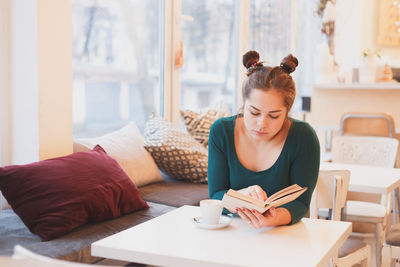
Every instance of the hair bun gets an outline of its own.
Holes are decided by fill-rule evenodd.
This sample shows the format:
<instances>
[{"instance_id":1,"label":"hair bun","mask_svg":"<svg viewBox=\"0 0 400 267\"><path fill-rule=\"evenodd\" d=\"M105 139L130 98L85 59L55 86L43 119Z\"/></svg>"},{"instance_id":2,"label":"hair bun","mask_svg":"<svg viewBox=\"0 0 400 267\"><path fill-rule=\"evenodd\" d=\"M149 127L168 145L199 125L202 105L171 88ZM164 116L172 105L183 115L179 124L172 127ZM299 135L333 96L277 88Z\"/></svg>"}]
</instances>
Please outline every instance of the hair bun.
<instances>
[{"instance_id":1,"label":"hair bun","mask_svg":"<svg viewBox=\"0 0 400 267\"><path fill-rule=\"evenodd\" d=\"M244 65L246 69L250 68L252 65L259 62L259 53L256 51L248 51L247 53L243 55L242 62L243 60L243 65Z\"/></svg>"},{"instance_id":2,"label":"hair bun","mask_svg":"<svg viewBox=\"0 0 400 267\"><path fill-rule=\"evenodd\" d=\"M287 56L281 61L281 62L280 66L283 70L289 74L295 71L295 70L298 65L298 59L291 54Z\"/></svg>"}]
</instances>

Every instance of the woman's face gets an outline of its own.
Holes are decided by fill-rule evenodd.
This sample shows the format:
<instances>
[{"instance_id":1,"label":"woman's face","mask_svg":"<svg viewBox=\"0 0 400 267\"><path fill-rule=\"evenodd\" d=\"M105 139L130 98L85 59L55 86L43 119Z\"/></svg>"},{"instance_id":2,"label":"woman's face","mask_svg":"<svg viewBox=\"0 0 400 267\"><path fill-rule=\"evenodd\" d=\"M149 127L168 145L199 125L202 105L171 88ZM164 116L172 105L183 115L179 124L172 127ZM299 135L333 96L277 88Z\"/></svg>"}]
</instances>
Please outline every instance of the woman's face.
<instances>
[{"instance_id":1,"label":"woman's face","mask_svg":"<svg viewBox=\"0 0 400 267\"><path fill-rule=\"evenodd\" d=\"M274 89L272 89L265 91L258 89L253 89L250 94L247 100L245 100L243 118L244 116L244 124L248 133L254 138L264 140L269 140L275 136L281 129L284 123L288 113L288 111L284 104L284 100L282 95Z\"/></svg>"}]
</instances>

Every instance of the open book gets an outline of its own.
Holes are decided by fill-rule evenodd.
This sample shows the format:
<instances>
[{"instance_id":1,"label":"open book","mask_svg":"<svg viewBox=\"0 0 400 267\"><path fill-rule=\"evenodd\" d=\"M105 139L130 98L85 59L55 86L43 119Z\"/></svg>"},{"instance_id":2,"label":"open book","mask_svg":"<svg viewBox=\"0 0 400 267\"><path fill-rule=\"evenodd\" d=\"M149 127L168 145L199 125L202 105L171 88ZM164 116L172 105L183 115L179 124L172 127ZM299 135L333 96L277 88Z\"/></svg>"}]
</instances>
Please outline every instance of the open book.
<instances>
[{"instance_id":1,"label":"open book","mask_svg":"<svg viewBox=\"0 0 400 267\"><path fill-rule=\"evenodd\" d=\"M231 189L223 196L222 203L223 207L227 209L233 211L237 209L235 208L240 208L244 207L250 210L256 210L263 213L272 207L277 207L292 201L294 200L307 190L307 187L301 187L296 184L294 184L279 191L267 198L268 199L264 202L260 200Z\"/></svg>"}]
</instances>

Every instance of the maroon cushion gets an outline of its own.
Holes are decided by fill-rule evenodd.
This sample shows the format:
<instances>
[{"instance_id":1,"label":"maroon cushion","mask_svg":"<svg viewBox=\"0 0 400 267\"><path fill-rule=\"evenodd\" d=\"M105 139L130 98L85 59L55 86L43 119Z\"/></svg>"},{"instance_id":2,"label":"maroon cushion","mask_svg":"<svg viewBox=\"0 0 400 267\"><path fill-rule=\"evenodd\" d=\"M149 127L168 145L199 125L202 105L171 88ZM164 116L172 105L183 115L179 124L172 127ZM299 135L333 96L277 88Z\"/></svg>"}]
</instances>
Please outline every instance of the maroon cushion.
<instances>
[{"instance_id":1,"label":"maroon cushion","mask_svg":"<svg viewBox=\"0 0 400 267\"><path fill-rule=\"evenodd\" d=\"M92 151L75 153L67 156L42 161L25 165L15 165L0 168L0 189L15 212L32 232L37 234L45 241L58 237L88 222L94 222L117 217L133 211L148 208L147 203L141 198L137 187L121 168L115 160L108 156L100 146L96 146Z\"/></svg>"}]
</instances>

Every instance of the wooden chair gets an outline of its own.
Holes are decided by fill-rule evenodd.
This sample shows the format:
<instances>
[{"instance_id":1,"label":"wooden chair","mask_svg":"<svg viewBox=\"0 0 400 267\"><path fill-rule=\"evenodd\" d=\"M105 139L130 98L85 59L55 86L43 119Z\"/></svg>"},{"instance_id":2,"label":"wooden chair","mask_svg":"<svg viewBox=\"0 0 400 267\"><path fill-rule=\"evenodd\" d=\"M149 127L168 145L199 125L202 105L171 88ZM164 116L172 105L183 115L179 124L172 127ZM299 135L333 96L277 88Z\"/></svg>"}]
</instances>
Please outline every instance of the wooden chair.
<instances>
[{"instance_id":1,"label":"wooden chair","mask_svg":"<svg viewBox=\"0 0 400 267\"><path fill-rule=\"evenodd\" d=\"M398 140L393 138L383 137L349 136L337 136L333 139L332 146L332 161L340 163L373 165L377 166L394 168L398 144ZM391 195L384 196L376 195L380 198L374 203L368 201L374 201L373 196L369 195L365 197L358 195L356 198L349 195L343 214L343 220L362 223L366 223L375 225L375 231L374 235L376 243L376 255L377 267L380 263L381 250L384 237L386 222L386 218L390 215L392 208ZM359 236L368 236L360 233Z\"/></svg>"},{"instance_id":2,"label":"wooden chair","mask_svg":"<svg viewBox=\"0 0 400 267\"><path fill-rule=\"evenodd\" d=\"M318 209L327 209L331 210L331 214L330 218L337 221L341 220L341 212L346 202L346 196L349 184L350 174L349 170L334 170L330 171L320 171L316 188L313 195L310 207L310 218L318 218ZM349 237L339 250L338 256L333 259L333 266L343 267L352 266L359 263L363 266L369 266L371 249L369 245L357 239Z\"/></svg>"},{"instance_id":3,"label":"wooden chair","mask_svg":"<svg viewBox=\"0 0 400 267\"><path fill-rule=\"evenodd\" d=\"M394 137L395 131L395 126L393 117L389 114L385 113L355 113L345 113L341 120L341 124L340 129L341 135L350 135L371 136Z\"/></svg>"},{"instance_id":4,"label":"wooden chair","mask_svg":"<svg viewBox=\"0 0 400 267\"><path fill-rule=\"evenodd\" d=\"M342 116L340 127L340 135L372 136L390 137L398 139L400 142L400 134L395 133L396 129L394 119L390 114L386 113L361 113L352 112L346 113ZM395 167L400 168L400 145L398 149Z\"/></svg>"},{"instance_id":5,"label":"wooden chair","mask_svg":"<svg viewBox=\"0 0 400 267\"><path fill-rule=\"evenodd\" d=\"M393 168L395 163L397 153L398 141L397 139L385 137L355 136L334 136L332 143L332 162L367 165L381 166L382 167Z\"/></svg>"},{"instance_id":6,"label":"wooden chair","mask_svg":"<svg viewBox=\"0 0 400 267\"><path fill-rule=\"evenodd\" d=\"M389 267L393 264L395 259L398 263L400 260L400 224L396 224L391 226L390 230L388 232L385 243L383 244L382 253L382 262L381 266L384 267Z\"/></svg>"}]
</instances>

